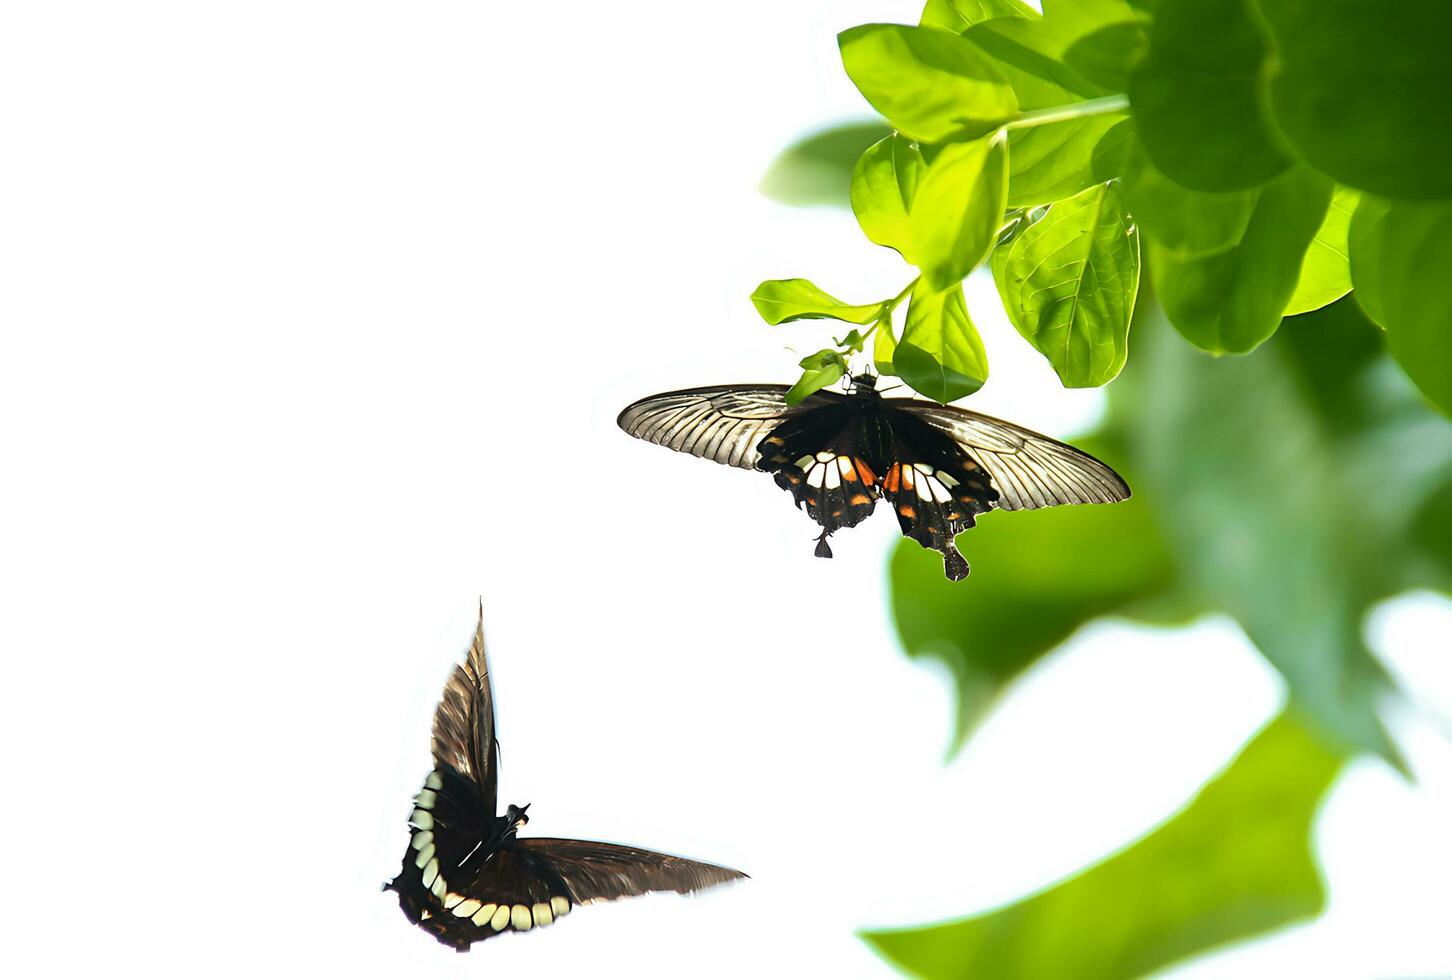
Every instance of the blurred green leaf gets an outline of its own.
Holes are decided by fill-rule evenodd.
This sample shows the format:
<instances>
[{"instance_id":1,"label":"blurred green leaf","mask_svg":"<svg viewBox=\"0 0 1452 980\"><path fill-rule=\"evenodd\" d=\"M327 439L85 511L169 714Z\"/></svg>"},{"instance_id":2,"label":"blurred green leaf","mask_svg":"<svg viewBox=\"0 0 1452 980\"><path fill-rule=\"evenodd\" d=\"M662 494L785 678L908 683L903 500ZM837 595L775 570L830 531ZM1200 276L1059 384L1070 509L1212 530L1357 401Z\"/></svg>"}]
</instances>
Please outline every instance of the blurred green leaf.
<instances>
[{"instance_id":1,"label":"blurred green leaf","mask_svg":"<svg viewBox=\"0 0 1452 980\"><path fill-rule=\"evenodd\" d=\"M1263 109L1263 77L1270 44L1249 0L1176 0L1159 8L1150 32L1147 52L1130 75L1129 96L1140 136L1157 168L1174 181L1194 190L1224 192L1257 187L1286 170L1293 161L1281 148Z\"/></svg>"},{"instance_id":2,"label":"blurred green leaf","mask_svg":"<svg viewBox=\"0 0 1452 980\"><path fill-rule=\"evenodd\" d=\"M1388 211L1391 202L1378 197L1363 195L1357 203L1348 231L1348 253L1352 270L1353 294L1358 304L1373 321L1384 328L1386 316L1381 277L1368 270L1380 260L1373 254L1379 246L1372 240L1382 237L1377 227ZM1358 282L1357 268L1361 270Z\"/></svg>"},{"instance_id":3,"label":"blurred green leaf","mask_svg":"<svg viewBox=\"0 0 1452 980\"><path fill-rule=\"evenodd\" d=\"M1295 717L1283 716L1266 727L1185 808L1140 841L1069 880L1026 899L973 918L910 930L865 932L863 938L903 971L931 980L976 977L998 980L1115 980L1138 977L1195 953L1312 917L1325 906L1325 889L1310 850L1311 825L1321 800L1341 766L1342 758L1315 738Z\"/></svg>"},{"instance_id":4,"label":"blurred green leaf","mask_svg":"<svg viewBox=\"0 0 1452 980\"><path fill-rule=\"evenodd\" d=\"M1038 18L1040 13L1020 0L927 0L920 22L924 26L938 27L960 33L974 25L998 17L1011 16L1025 18Z\"/></svg>"},{"instance_id":5,"label":"blurred green leaf","mask_svg":"<svg viewBox=\"0 0 1452 980\"><path fill-rule=\"evenodd\" d=\"M874 243L895 249L909 262L915 262L908 219L909 210L927 165L916 143L896 133L875 144L862 154L852 172L850 197L852 208L864 233Z\"/></svg>"},{"instance_id":6,"label":"blurred green leaf","mask_svg":"<svg viewBox=\"0 0 1452 980\"><path fill-rule=\"evenodd\" d=\"M1007 190L1007 151L1002 137L992 136L970 142L950 144L939 152L919 181L909 218L910 234L919 267L933 291L942 291L960 282L985 258L996 239L1003 216Z\"/></svg>"},{"instance_id":7,"label":"blurred green leaf","mask_svg":"<svg viewBox=\"0 0 1452 980\"><path fill-rule=\"evenodd\" d=\"M1447 50L1452 34L1452 5L1444 0L1402 0L1392 3L1364 0L1260 0L1259 6L1276 44L1278 69L1270 79L1270 104L1281 133L1310 164L1345 185L1393 198L1440 198L1452 195L1452 62Z\"/></svg>"},{"instance_id":8,"label":"blurred green leaf","mask_svg":"<svg viewBox=\"0 0 1452 980\"><path fill-rule=\"evenodd\" d=\"M931 27L912 27L888 24L869 24L851 28L838 36L845 71L868 102L905 135L927 142L975 138L991 132L1016 115L1018 107L1012 89L992 62L978 47L951 32Z\"/></svg>"},{"instance_id":9,"label":"blurred green leaf","mask_svg":"<svg viewBox=\"0 0 1452 980\"><path fill-rule=\"evenodd\" d=\"M854 164L868 147L891 134L890 128L878 121L864 121L839 125L806 136L782 151L772 163L762 179L760 190L768 197L781 203L797 206L832 205L845 206L848 202L849 187Z\"/></svg>"},{"instance_id":10,"label":"blurred green leaf","mask_svg":"<svg viewBox=\"0 0 1452 980\"><path fill-rule=\"evenodd\" d=\"M768 324L775 325L802 319L835 319L865 326L874 321L883 309L883 304L853 305L846 304L825 292L806 279L797 278L785 280L770 280L762 282L752 294L751 299L758 312Z\"/></svg>"},{"instance_id":11,"label":"blurred green leaf","mask_svg":"<svg viewBox=\"0 0 1452 980\"><path fill-rule=\"evenodd\" d=\"M1359 362L1340 360L1337 370L1317 372L1320 361L1345 355L1330 349L1371 329L1362 321L1347 322L1340 304L1288 321L1277 343L1264 346L1254 357L1213 359L1174 340L1154 316L1138 325L1139 403L1122 407L1141 472L1150 485L1187 582L1211 607L1229 612L1286 680L1296 700L1322 727L1348 745L1396 758L1377 719L1376 702L1390 687L1362 640L1362 620L1368 606L1398 588L1395 566L1403 558L1396 531L1388 522L1411 513L1411 500L1379 499L1376 509L1364 506L1369 495L1410 492L1415 481L1404 463L1378 455L1373 466L1363 464L1379 441L1372 432L1349 433L1337 414L1353 406L1331 407L1307 380L1360 374ZM1437 452L1433 442L1424 438L1420 453ZM1349 402L1355 395L1347 388L1339 400Z\"/></svg>"},{"instance_id":12,"label":"blurred green leaf","mask_svg":"<svg viewBox=\"0 0 1452 980\"><path fill-rule=\"evenodd\" d=\"M1281 176L1260 190L1242 238L1233 248L1211 255L1194 257L1178 255L1150 240L1149 259L1152 280L1170 320L1187 340L1211 353L1244 353L1260 345L1275 332L1298 281L1304 255L1324 217L1332 194L1332 183L1302 167Z\"/></svg>"},{"instance_id":13,"label":"blurred green leaf","mask_svg":"<svg viewBox=\"0 0 1452 980\"><path fill-rule=\"evenodd\" d=\"M1210 255L1226 251L1236 245L1244 235L1255 207L1258 191L1253 190L1211 194L1187 189L1164 176L1148 158L1140 141L1136 138L1131 140L1122 177L1122 189L1132 215L1146 237L1171 252L1188 257Z\"/></svg>"},{"instance_id":14,"label":"blurred green leaf","mask_svg":"<svg viewBox=\"0 0 1452 980\"><path fill-rule=\"evenodd\" d=\"M1442 411L1452 416L1452 284L1447 277L1452 268L1452 202L1422 204L1396 201L1381 208L1358 209L1353 224L1366 226L1358 229L1351 254L1351 272L1359 294L1364 288L1386 333L1392 355L1422 391Z\"/></svg>"},{"instance_id":15,"label":"blurred green leaf","mask_svg":"<svg viewBox=\"0 0 1452 980\"><path fill-rule=\"evenodd\" d=\"M1130 73L1141 58L1147 44L1147 37L1144 24L1138 21L1127 21L1106 25L1080 38L1068 47L1063 56L1065 64L1093 83L1110 91L1128 92Z\"/></svg>"},{"instance_id":16,"label":"blurred green leaf","mask_svg":"<svg viewBox=\"0 0 1452 980\"><path fill-rule=\"evenodd\" d=\"M796 405L813 393L834 383L844 376L848 369L847 362L841 353L832 349L825 349L801 359L799 364L804 370L803 376L786 392L785 400L788 405Z\"/></svg>"},{"instance_id":17,"label":"blurred green leaf","mask_svg":"<svg viewBox=\"0 0 1452 980\"><path fill-rule=\"evenodd\" d=\"M1139 244L1121 200L1112 185L1104 182L1051 206L1044 217L1027 228L1008 247L1001 263L995 253L994 274L1008 317L1020 334L1047 358L1066 387L1090 387L1105 384L1119 374L1127 357L1129 328L1139 284Z\"/></svg>"},{"instance_id":18,"label":"blurred green leaf","mask_svg":"<svg viewBox=\"0 0 1452 980\"><path fill-rule=\"evenodd\" d=\"M960 283L955 283L948 290L934 291L920 279L913 291L902 337L894 352L893 363L896 374L916 391L939 402L947 403L977 391L989 375L986 354L977 331L969 318Z\"/></svg>"},{"instance_id":19,"label":"blurred green leaf","mask_svg":"<svg viewBox=\"0 0 1452 980\"><path fill-rule=\"evenodd\" d=\"M893 553L890 572L893 614L908 655L941 660L953 674L959 695L953 754L958 750L1012 680L1089 621L1173 591L1177 573L1146 500L1138 495L1112 506L1050 508L1011 514L988 513L961 540L975 572L967 587L944 579L941 559L912 541L903 540ZM1121 468L1124 451L1089 438L1075 443ZM1132 470L1125 473L1133 487L1136 481Z\"/></svg>"},{"instance_id":20,"label":"blurred green leaf","mask_svg":"<svg viewBox=\"0 0 1452 980\"><path fill-rule=\"evenodd\" d=\"M1345 187L1336 187L1325 217L1305 255L1295 291L1284 312L1288 317L1318 309L1346 295L1352 289L1348 249L1348 238L1350 222L1359 197L1358 192Z\"/></svg>"},{"instance_id":21,"label":"blurred green leaf","mask_svg":"<svg viewBox=\"0 0 1452 980\"><path fill-rule=\"evenodd\" d=\"M1054 107L1103 95L1104 91L1091 83L1059 60L1058 53L1064 46L1062 40L1051 35L1049 25L1042 19L1003 18L976 25L962 35L992 58L993 63L1012 87L1020 110Z\"/></svg>"}]
</instances>

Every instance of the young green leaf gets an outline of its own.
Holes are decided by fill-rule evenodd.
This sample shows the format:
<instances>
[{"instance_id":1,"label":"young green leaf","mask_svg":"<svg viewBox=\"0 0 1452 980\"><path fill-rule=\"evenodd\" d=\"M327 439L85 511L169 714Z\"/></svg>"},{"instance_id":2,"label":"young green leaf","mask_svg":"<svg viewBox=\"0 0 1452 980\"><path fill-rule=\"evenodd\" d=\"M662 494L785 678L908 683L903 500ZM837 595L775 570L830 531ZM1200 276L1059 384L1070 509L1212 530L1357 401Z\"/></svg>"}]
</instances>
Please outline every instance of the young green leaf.
<instances>
[{"instance_id":1,"label":"young green leaf","mask_svg":"<svg viewBox=\"0 0 1452 980\"><path fill-rule=\"evenodd\" d=\"M1128 90L1130 73L1141 58L1148 42L1144 24L1137 20L1109 24L1095 30L1073 42L1063 54L1063 62L1091 82L1110 91L1123 92Z\"/></svg>"},{"instance_id":2,"label":"young green leaf","mask_svg":"<svg viewBox=\"0 0 1452 980\"><path fill-rule=\"evenodd\" d=\"M1358 208L1354 216L1350 268L1357 295L1364 289L1375 297L1379 322L1385 327L1389 351L1421 391L1445 413L1452 416L1452 285L1447 278L1452 262L1452 202L1427 203L1397 202L1378 208ZM1356 227L1369 220L1371 225L1364 229Z\"/></svg>"},{"instance_id":3,"label":"young green leaf","mask_svg":"<svg viewBox=\"0 0 1452 980\"><path fill-rule=\"evenodd\" d=\"M835 319L862 325L871 323L883 308L881 303L857 306L846 304L820 289L808 280L799 278L784 280L770 280L762 282L753 293L751 299L758 312L768 324L774 325L801 319Z\"/></svg>"},{"instance_id":4,"label":"young green leaf","mask_svg":"<svg viewBox=\"0 0 1452 980\"><path fill-rule=\"evenodd\" d=\"M957 33L961 33L976 24L999 17L1039 18L1038 12L1020 0L927 0L920 21L923 26L939 27Z\"/></svg>"},{"instance_id":5,"label":"young green leaf","mask_svg":"<svg viewBox=\"0 0 1452 980\"><path fill-rule=\"evenodd\" d=\"M1105 94L1103 90L1086 80L1051 53L1060 40L1049 35L1047 23L1041 19L1003 18L976 25L962 35L990 57L1013 89L1020 110L1038 109L1060 106Z\"/></svg>"},{"instance_id":6,"label":"young green leaf","mask_svg":"<svg viewBox=\"0 0 1452 980\"><path fill-rule=\"evenodd\" d=\"M1150 32L1147 53L1131 73L1128 93L1142 142L1158 169L1174 181L1196 191L1223 192L1257 187L1289 168L1292 159L1282 150L1263 109L1264 70L1270 51L1264 28L1247 0L1178 0L1160 7Z\"/></svg>"},{"instance_id":7,"label":"young green leaf","mask_svg":"<svg viewBox=\"0 0 1452 980\"><path fill-rule=\"evenodd\" d=\"M1359 197L1358 191L1338 186L1334 192L1326 215L1305 255L1297 286L1284 312L1288 317L1321 308L1347 294L1352 288L1348 248L1349 225Z\"/></svg>"},{"instance_id":8,"label":"young green leaf","mask_svg":"<svg viewBox=\"0 0 1452 980\"><path fill-rule=\"evenodd\" d=\"M864 233L874 243L895 249L909 262L915 262L908 220L909 211L919 183L927 166L917 144L896 133L868 148L859 159L852 174L850 195L853 210Z\"/></svg>"},{"instance_id":9,"label":"young green leaf","mask_svg":"<svg viewBox=\"0 0 1452 980\"><path fill-rule=\"evenodd\" d=\"M804 371L800 379L790 388L785 396L785 400L788 405L796 405L813 393L834 383L846 374L848 368L846 360L841 353L832 349L825 349L801 359L800 364Z\"/></svg>"},{"instance_id":10,"label":"young green leaf","mask_svg":"<svg viewBox=\"0 0 1452 980\"><path fill-rule=\"evenodd\" d=\"M1206 256L1226 251L1241 241L1254 209L1258 192L1253 190L1214 194L1186 189L1162 174L1148 158L1141 143L1136 139L1131 142L1123 174L1122 189L1131 213L1148 238L1166 250L1184 257Z\"/></svg>"},{"instance_id":11,"label":"young green leaf","mask_svg":"<svg viewBox=\"0 0 1452 980\"><path fill-rule=\"evenodd\" d=\"M1005 207L1008 180L1006 146L1001 136L992 136L971 142L951 144L940 151L919 182L908 222L916 260L933 292L940 292L961 281L987 254L996 239Z\"/></svg>"},{"instance_id":12,"label":"young green leaf","mask_svg":"<svg viewBox=\"0 0 1452 980\"><path fill-rule=\"evenodd\" d=\"M1280 131L1307 162L1342 184L1388 197L1426 199L1452 196L1452 63L1447 47L1452 36L1452 4L1442 0L1337 0L1261 0L1259 6L1276 44L1278 69L1270 81L1270 104Z\"/></svg>"},{"instance_id":13,"label":"young green leaf","mask_svg":"<svg viewBox=\"0 0 1452 980\"><path fill-rule=\"evenodd\" d=\"M1068 880L1015 903L967 919L914 929L866 932L862 937L904 972L928 980L971 977L1073 980L1125 980L1157 972L1161 967L1205 950L1314 916L1325 906L1325 889L1311 851L1311 828L1321 801L1342 764L1342 754L1327 747L1293 716L1285 715L1269 724L1181 811L1139 841Z\"/></svg>"},{"instance_id":14,"label":"young green leaf","mask_svg":"<svg viewBox=\"0 0 1452 980\"><path fill-rule=\"evenodd\" d=\"M1002 262L995 254L994 274L1007 314L1019 333L1047 358L1066 387L1091 387L1105 384L1119 374L1127 355L1129 328L1139 284L1139 242L1123 204L1112 185L1104 182L1051 206L1043 218L1026 229L1009 247Z\"/></svg>"},{"instance_id":15,"label":"young green leaf","mask_svg":"<svg viewBox=\"0 0 1452 980\"><path fill-rule=\"evenodd\" d=\"M852 28L837 36L845 70L864 97L902 133L927 143L954 139L972 139L991 132L1016 115L1018 106L1011 87L989 58L977 46L950 32L936 28L871 23Z\"/></svg>"},{"instance_id":16,"label":"young green leaf","mask_svg":"<svg viewBox=\"0 0 1452 980\"><path fill-rule=\"evenodd\" d=\"M879 321L874 336L873 362L878 374L894 377L897 373L893 363L897 344L890 313L885 313Z\"/></svg>"},{"instance_id":17,"label":"young green leaf","mask_svg":"<svg viewBox=\"0 0 1452 980\"><path fill-rule=\"evenodd\" d=\"M1150 240L1149 261L1154 287L1172 323L1187 340L1211 353L1243 353L1253 349L1273 334L1295 289L1306 252L1326 212L1332 193L1331 182L1304 168L1296 168L1260 190L1242 238L1233 248L1207 256L1192 257L1176 254Z\"/></svg>"},{"instance_id":18,"label":"young green leaf","mask_svg":"<svg viewBox=\"0 0 1452 980\"><path fill-rule=\"evenodd\" d=\"M961 284L955 282L949 289L935 292L920 279L912 294L903 335L894 353L893 364L895 371L912 389L944 404L978 391L988 376L986 355L980 338L968 315Z\"/></svg>"}]
</instances>

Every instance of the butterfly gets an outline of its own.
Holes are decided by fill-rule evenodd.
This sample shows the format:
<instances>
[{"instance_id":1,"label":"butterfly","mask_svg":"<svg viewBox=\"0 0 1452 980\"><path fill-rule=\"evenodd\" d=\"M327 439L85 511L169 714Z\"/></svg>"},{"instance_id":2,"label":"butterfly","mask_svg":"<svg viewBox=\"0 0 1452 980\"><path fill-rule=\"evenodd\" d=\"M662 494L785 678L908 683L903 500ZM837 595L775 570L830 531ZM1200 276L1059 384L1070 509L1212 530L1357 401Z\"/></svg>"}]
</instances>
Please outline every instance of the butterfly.
<instances>
[{"instance_id":1,"label":"butterfly","mask_svg":"<svg viewBox=\"0 0 1452 980\"><path fill-rule=\"evenodd\" d=\"M785 385L720 385L669 392L638 400L621 411L616 423L631 436L728 465L767 472L822 529L815 552L820 558L833 556L826 538L841 528L855 526L870 515L881 497L895 510L903 534L944 555L946 577L957 582L969 574L969 565L955 547L955 535L974 525L976 516L993 508L1019 510L1067 504L1118 502L1131 496L1126 482L1105 463L1071 446L1013 424L958 407L912 398L883 398L872 374L852 377L850 394L819 390L794 407L785 402Z\"/></svg>"},{"instance_id":2,"label":"butterfly","mask_svg":"<svg viewBox=\"0 0 1452 980\"><path fill-rule=\"evenodd\" d=\"M434 715L432 743L434 766L416 797L409 821L410 839L399 874L383 888L396 892L405 917L444 944L465 952L472 944L510 931L519 932L550 925L582 904L660 891L687 893L747 876L731 869L628 846L583 840L521 837L517 833L528 823L527 806L509 805L502 816L497 813L497 774L499 757L491 689L484 648L481 614L466 661L453 670Z\"/></svg>"}]
</instances>

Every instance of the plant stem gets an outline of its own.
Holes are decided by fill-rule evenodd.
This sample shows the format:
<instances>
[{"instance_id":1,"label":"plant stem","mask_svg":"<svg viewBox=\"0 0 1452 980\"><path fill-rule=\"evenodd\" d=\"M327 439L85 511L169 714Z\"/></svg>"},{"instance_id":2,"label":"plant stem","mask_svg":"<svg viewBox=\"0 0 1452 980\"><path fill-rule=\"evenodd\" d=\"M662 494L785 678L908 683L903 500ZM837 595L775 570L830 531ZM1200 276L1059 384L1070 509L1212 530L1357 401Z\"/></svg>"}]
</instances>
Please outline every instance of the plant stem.
<instances>
[{"instance_id":1,"label":"plant stem","mask_svg":"<svg viewBox=\"0 0 1452 980\"><path fill-rule=\"evenodd\" d=\"M1005 124L1005 129L1025 128L1079 118L1124 111L1129 108L1128 96L1120 94L1059 106L1023 112L1016 118Z\"/></svg>"},{"instance_id":2,"label":"plant stem","mask_svg":"<svg viewBox=\"0 0 1452 980\"><path fill-rule=\"evenodd\" d=\"M921 277L914 278L898 295L886 304L886 308L889 313L894 310L901 302L909 296Z\"/></svg>"}]
</instances>

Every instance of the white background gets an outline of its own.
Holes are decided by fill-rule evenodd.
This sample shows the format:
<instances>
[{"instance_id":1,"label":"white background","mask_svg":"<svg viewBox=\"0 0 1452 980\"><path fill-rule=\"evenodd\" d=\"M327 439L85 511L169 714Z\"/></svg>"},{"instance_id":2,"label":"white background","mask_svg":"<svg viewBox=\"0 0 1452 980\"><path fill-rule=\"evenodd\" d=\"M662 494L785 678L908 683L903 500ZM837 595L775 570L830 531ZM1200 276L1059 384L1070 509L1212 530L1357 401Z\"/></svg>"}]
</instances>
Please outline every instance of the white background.
<instances>
[{"instance_id":1,"label":"white background","mask_svg":"<svg viewBox=\"0 0 1452 980\"><path fill-rule=\"evenodd\" d=\"M249 976L317 970L345 976L887 976L854 929L955 917L1024 895L1104 855L1172 813L1278 706L1280 684L1225 621L1178 633L1101 623L1021 683L960 759L943 766L953 703L944 677L903 659L885 613L883 564L896 528L885 516L835 540L836 562L812 558L813 527L770 482L626 439L612 419L635 396L695 383L791 379L795 358L822 346L831 326L763 327L745 298L761 278L805 275L854 302L895 293L908 274L894 254L868 245L845 212L792 210L763 199L754 186L777 150L810 127L866 113L836 62L834 31L865 20L914 20L918 4L883 0L823 3L65 3L8 4L0 16L0 235L4 708L7 973L18 975ZM505 801L532 802L532 832L627 841L742 867L754 880L691 899L656 897L583 910L544 934L500 939L459 957L408 925L379 884L397 871L409 799L428 767L429 716L446 673L465 647L482 594L498 697ZM1452 753L1426 713L1402 713L1396 727L1423 782L1412 789L1374 761L1351 767L1318 824L1333 904L1323 921L1178 971L1177 977L1364 977L1452 972L1445 926ZM1062 435L1091 422L1099 395L1064 392L997 315L991 287L974 280L969 302L986 333L995 375L973 405ZM1372 639L1444 715L1452 711L1448 603L1423 596L1375 620Z\"/></svg>"}]
</instances>

